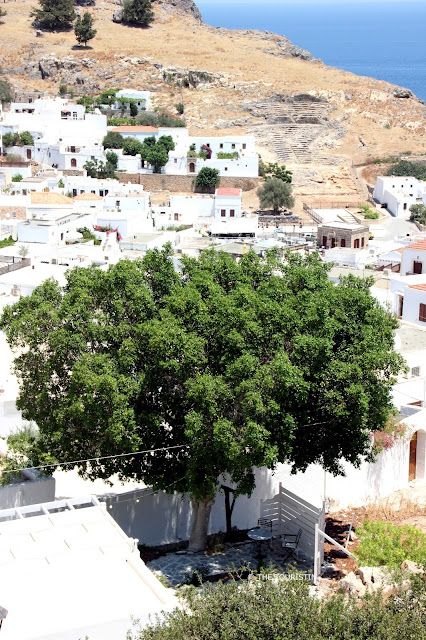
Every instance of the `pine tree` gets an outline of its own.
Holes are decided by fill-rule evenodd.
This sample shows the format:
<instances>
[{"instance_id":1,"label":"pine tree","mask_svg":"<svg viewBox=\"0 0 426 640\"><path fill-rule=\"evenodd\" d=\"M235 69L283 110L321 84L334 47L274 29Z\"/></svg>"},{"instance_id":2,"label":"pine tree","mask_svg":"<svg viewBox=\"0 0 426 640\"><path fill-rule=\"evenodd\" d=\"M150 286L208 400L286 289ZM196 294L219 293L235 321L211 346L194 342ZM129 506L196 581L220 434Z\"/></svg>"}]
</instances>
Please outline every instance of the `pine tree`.
<instances>
[{"instance_id":1,"label":"pine tree","mask_svg":"<svg viewBox=\"0 0 426 640\"><path fill-rule=\"evenodd\" d=\"M74 8L74 4L73 0L39 0L40 8L33 7L30 15L35 18L34 23L35 26L50 30L67 30L71 28L76 16Z\"/></svg>"},{"instance_id":2,"label":"pine tree","mask_svg":"<svg viewBox=\"0 0 426 640\"><path fill-rule=\"evenodd\" d=\"M83 43L86 47L88 41L94 38L98 30L93 29L94 20L91 14L86 11L83 15L83 17L78 16L76 21L74 25L74 32L77 40L79 44Z\"/></svg>"},{"instance_id":3,"label":"pine tree","mask_svg":"<svg viewBox=\"0 0 426 640\"><path fill-rule=\"evenodd\" d=\"M152 5L151 0L125 0L123 8L123 22L129 24L146 27L154 20L154 13L152 10Z\"/></svg>"}]
</instances>

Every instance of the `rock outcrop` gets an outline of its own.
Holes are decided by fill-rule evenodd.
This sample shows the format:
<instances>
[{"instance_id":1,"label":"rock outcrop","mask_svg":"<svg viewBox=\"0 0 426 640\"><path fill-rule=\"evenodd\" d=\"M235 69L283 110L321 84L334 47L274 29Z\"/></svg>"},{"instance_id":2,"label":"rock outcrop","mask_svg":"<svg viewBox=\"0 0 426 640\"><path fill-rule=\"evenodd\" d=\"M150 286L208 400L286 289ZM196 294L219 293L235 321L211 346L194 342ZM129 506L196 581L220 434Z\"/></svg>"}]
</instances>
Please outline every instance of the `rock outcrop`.
<instances>
[{"instance_id":1,"label":"rock outcrop","mask_svg":"<svg viewBox=\"0 0 426 640\"><path fill-rule=\"evenodd\" d=\"M193 18L199 23L203 23L203 19L201 13L193 0L153 0L155 4L160 6L168 13L179 13L188 15Z\"/></svg>"}]
</instances>

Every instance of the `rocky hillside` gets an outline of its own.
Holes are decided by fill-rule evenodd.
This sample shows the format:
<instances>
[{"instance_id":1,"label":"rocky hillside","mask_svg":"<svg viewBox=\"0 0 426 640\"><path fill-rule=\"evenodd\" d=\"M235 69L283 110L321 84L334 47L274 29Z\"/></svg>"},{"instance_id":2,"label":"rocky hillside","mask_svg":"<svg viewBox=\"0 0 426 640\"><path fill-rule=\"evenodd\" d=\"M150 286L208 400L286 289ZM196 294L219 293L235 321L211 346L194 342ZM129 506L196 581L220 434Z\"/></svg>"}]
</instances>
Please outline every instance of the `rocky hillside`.
<instances>
[{"instance_id":1,"label":"rocky hillside","mask_svg":"<svg viewBox=\"0 0 426 640\"><path fill-rule=\"evenodd\" d=\"M426 137L426 107L410 91L370 78L360 77L325 65L281 36L264 32L217 29L203 23L200 13L192 0L157 0L153 3L156 19L149 29L137 29L113 22L112 17L122 0L94 0L96 4L87 8L94 16L98 33L88 48L77 47L73 32L46 33L37 38L29 14L35 0L16 0L5 5L8 14L0 28L1 42L7 44L0 49L2 71L16 87L41 89L56 95L61 82L65 82L76 95L91 95L110 87L127 86L152 90L154 104L175 114L175 103L184 103L186 120L192 134L255 134L263 158L276 159L298 167L300 185L306 180L327 193L336 173L343 171L348 180L353 180L352 164L401 152L424 153Z\"/></svg>"}]
</instances>

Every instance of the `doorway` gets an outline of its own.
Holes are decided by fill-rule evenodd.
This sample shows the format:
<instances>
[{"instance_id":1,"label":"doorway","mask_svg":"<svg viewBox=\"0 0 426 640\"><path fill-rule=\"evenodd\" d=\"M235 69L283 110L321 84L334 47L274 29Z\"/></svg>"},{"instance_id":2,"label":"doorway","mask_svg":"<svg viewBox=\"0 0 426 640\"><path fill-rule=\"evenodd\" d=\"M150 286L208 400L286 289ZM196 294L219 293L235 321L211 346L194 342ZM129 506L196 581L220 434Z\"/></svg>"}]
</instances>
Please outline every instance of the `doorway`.
<instances>
[{"instance_id":1,"label":"doorway","mask_svg":"<svg viewBox=\"0 0 426 640\"><path fill-rule=\"evenodd\" d=\"M410 441L409 456L409 476L408 478L409 482L416 479L416 473L417 451L417 431L413 436Z\"/></svg>"},{"instance_id":2,"label":"doorway","mask_svg":"<svg viewBox=\"0 0 426 640\"><path fill-rule=\"evenodd\" d=\"M413 273L416 274L422 274L422 262L418 261L414 261L413 264Z\"/></svg>"}]
</instances>

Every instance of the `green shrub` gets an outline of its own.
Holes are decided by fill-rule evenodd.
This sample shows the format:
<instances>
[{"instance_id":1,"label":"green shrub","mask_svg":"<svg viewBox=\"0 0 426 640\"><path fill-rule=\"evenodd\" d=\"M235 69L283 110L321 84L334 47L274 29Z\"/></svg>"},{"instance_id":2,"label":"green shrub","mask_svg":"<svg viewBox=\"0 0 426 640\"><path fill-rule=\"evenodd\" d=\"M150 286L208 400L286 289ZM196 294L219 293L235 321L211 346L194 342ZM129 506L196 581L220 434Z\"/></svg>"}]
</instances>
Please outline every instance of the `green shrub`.
<instances>
[{"instance_id":1,"label":"green shrub","mask_svg":"<svg viewBox=\"0 0 426 640\"><path fill-rule=\"evenodd\" d=\"M380 214L376 211L372 210L368 205L360 205L360 207L359 207L363 213L365 219L378 219L380 218Z\"/></svg>"},{"instance_id":2,"label":"green shrub","mask_svg":"<svg viewBox=\"0 0 426 640\"><path fill-rule=\"evenodd\" d=\"M219 170L207 167L203 167L198 174L195 180L195 186L204 189L211 190L218 186L220 179L220 174Z\"/></svg>"},{"instance_id":3,"label":"green shrub","mask_svg":"<svg viewBox=\"0 0 426 640\"><path fill-rule=\"evenodd\" d=\"M177 103L174 105L178 114L181 115L184 113L184 107L183 103Z\"/></svg>"},{"instance_id":4,"label":"green shrub","mask_svg":"<svg viewBox=\"0 0 426 640\"><path fill-rule=\"evenodd\" d=\"M419 222L422 225L426 224L426 206L422 204L415 204L410 207L410 220Z\"/></svg>"},{"instance_id":5,"label":"green shrub","mask_svg":"<svg viewBox=\"0 0 426 640\"><path fill-rule=\"evenodd\" d=\"M202 592L194 588L186 589L184 607L177 609L145 627L129 634L129 639L150 640L270 640L408 640L424 637L425 613L425 579L417 576L410 578L411 589L406 591L397 588L396 595L385 600L380 592L366 596L359 602L351 598L347 601L343 595L333 595L329 598L321 600L309 595L309 582L305 580L263 579L264 573L260 573L257 579L246 582L232 582L215 586L207 583ZM267 570L268 575L274 578L273 571ZM194 583L198 576L194 576Z\"/></svg>"},{"instance_id":6,"label":"green shrub","mask_svg":"<svg viewBox=\"0 0 426 640\"><path fill-rule=\"evenodd\" d=\"M239 155L238 152L228 152L230 153L224 152L218 152L217 155L217 159L238 159Z\"/></svg>"},{"instance_id":7,"label":"green shrub","mask_svg":"<svg viewBox=\"0 0 426 640\"><path fill-rule=\"evenodd\" d=\"M404 160L401 160L387 171L386 175L391 176L411 176L420 180L426 180L426 164L412 162Z\"/></svg>"},{"instance_id":8,"label":"green shrub","mask_svg":"<svg viewBox=\"0 0 426 640\"><path fill-rule=\"evenodd\" d=\"M0 241L0 248L4 248L6 247L13 246L14 245L16 241L13 239L11 235L9 237L4 239Z\"/></svg>"},{"instance_id":9,"label":"green shrub","mask_svg":"<svg viewBox=\"0 0 426 640\"><path fill-rule=\"evenodd\" d=\"M143 27L147 27L154 19L154 13L152 10L151 0L124 0L123 5L123 23Z\"/></svg>"},{"instance_id":10,"label":"green shrub","mask_svg":"<svg viewBox=\"0 0 426 640\"><path fill-rule=\"evenodd\" d=\"M359 564L373 566L386 566L392 569L397 569L406 558L421 564L426 562L426 535L411 525L398 526L388 522L377 522L365 520L361 528L357 528L357 534L360 539L360 544L356 552Z\"/></svg>"},{"instance_id":11,"label":"green shrub","mask_svg":"<svg viewBox=\"0 0 426 640\"><path fill-rule=\"evenodd\" d=\"M21 174L17 174L12 177L12 182L13 182L17 183L22 181L23 180L23 176Z\"/></svg>"}]
</instances>

